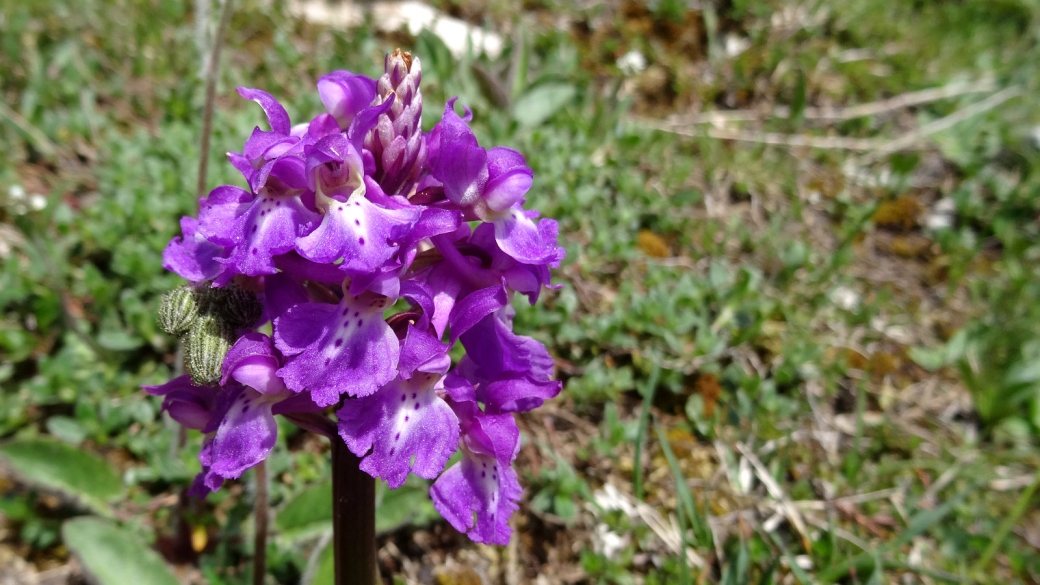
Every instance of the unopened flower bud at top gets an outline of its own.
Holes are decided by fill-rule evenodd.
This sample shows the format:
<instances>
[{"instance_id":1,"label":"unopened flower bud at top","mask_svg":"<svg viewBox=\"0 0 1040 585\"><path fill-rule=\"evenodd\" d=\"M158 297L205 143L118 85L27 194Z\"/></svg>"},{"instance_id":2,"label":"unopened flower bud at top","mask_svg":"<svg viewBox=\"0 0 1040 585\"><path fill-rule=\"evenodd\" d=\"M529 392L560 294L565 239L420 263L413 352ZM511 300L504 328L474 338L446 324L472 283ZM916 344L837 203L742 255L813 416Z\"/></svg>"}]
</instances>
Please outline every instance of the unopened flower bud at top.
<instances>
[{"instance_id":1,"label":"unopened flower bud at top","mask_svg":"<svg viewBox=\"0 0 1040 585\"><path fill-rule=\"evenodd\" d=\"M385 57L385 73L377 82L377 99L380 103L386 101L391 94L395 95L394 101L388 112L380 115L377 125L365 137L365 146L373 155L377 167L374 178L388 195L407 195L425 162L427 147L421 130L422 96L420 89L421 73L420 59L398 49Z\"/></svg>"}]
</instances>

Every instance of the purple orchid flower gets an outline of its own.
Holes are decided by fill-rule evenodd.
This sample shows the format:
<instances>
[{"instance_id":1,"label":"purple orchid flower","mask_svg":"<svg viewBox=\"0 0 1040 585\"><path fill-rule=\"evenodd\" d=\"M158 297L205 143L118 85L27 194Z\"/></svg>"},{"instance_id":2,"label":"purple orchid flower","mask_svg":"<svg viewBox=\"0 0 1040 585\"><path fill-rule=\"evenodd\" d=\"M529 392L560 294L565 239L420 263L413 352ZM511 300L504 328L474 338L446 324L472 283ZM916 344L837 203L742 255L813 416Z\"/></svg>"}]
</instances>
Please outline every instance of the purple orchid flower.
<instances>
[{"instance_id":1,"label":"purple orchid flower","mask_svg":"<svg viewBox=\"0 0 1040 585\"><path fill-rule=\"evenodd\" d=\"M431 133L423 134L420 60L398 50L387 57L379 80L339 70L318 79L317 92L325 111L294 126L281 102L260 89L240 88L239 95L257 103L266 114L268 129L255 128L239 152L227 156L243 177L243 185L219 185L200 201L199 215L181 219L181 233L163 251L163 266L188 280L213 285L188 287L163 299L170 334L181 335L191 349L187 375L144 390L163 399L163 410L178 423L203 434L199 473L190 491L201 498L264 460L277 443L276 415L340 441L361 460L360 469L396 489L412 474L432 481L431 498L446 521L478 543L506 544L510 538L509 518L518 508L522 492L513 465L521 443L514 414L536 408L559 393L563 384L553 379L554 360L542 342L513 332L511 302L518 293L534 304L565 254L557 242L558 224L523 206L535 178L522 153L505 147L482 147L469 125L473 113L455 114L453 98ZM337 424L324 417L328 408L336 407ZM459 461L444 469L455 453Z\"/></svg>"}]
</instances>

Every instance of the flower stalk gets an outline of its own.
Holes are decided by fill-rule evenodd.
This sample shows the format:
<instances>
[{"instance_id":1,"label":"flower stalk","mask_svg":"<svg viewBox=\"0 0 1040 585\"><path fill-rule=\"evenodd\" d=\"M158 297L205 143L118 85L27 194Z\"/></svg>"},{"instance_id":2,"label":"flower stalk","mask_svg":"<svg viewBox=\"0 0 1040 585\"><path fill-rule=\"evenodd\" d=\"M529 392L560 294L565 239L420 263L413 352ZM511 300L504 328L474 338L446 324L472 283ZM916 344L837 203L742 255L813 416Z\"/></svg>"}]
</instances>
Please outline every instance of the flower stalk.
<instances>
[{"instance_id":1,"label":"flower stalk","mask_svg":"<svg viewBox=\"0 0 1040 585\"><path fill-rule=\"evenodd\" d=\"M335 585L372 585L376 584L375 481L373 477L360 470L360 458L351 453L341 440L332 440L333 503L333 541L335 565Z\"/></svg>"}]
</instances>

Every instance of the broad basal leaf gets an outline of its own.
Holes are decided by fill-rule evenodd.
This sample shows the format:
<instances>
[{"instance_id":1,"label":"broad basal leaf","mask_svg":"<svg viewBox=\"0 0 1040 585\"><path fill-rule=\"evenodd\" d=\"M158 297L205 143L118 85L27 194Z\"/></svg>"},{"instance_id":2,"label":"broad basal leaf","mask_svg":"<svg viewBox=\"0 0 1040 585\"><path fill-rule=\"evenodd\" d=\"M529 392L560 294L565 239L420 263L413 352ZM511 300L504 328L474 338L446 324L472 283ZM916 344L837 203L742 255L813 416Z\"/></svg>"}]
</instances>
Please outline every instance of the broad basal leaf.
<instances>
[{"instance_id":1,"label":"broad basal leaf","mask_svg":"<svg viewBox=\"0 0 1040 585\"><path fill-rule=\"evenodd\" d=\"M161 557L143 543L139 535L132 531L96 517L81 517L67 521L64 525L62 531L66 546L80 559L86 571L102 585L178 585L178 581Z\"/></svg>"},{"instance_id":2,"label":"broad basal leaf","mask_svg":"<svg viewBox=\"0 0 1040 585\"><path fill-rule=\"evenodd\" d=\"M102 512L106 511L105 503L120 497L123 492L122 482L116 469L103 459L90 453L66 444L48 440L33 439L12 441L0 446L0 463L9 467L28 482L47 488L58 490L81 500L88 505Z\"/></svg>"}]
</instances>

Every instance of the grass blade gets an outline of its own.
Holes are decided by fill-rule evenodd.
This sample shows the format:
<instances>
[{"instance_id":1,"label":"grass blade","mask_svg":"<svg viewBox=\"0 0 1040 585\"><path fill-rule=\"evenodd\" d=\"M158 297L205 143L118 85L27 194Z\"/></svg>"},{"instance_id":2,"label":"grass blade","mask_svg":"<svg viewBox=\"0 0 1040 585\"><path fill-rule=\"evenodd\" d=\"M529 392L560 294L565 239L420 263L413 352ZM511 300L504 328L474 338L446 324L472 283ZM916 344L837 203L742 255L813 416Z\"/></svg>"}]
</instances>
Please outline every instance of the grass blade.
<instances>
[{"instance_id":1,"label":"grass blade","mask_svg":"<svg viewBox=\"0 0 1040 585\"><path fill-rule=\"evenodd\" d=\"M691 496L674 454L671 449L661 425L656 424L655 428L661 445L673 473L676 483L676 487L680 505L677 506L676 515L679 523L680 541L679 559L681 568L680 583L684 585L688 585L690 576L686 553L687 548L685 515L686 516L684 499L689 499L691 509L693 509ZM658 369L655 365L655 374Z\"/></svg>"},{"instance_id":2,"label":"grass blade","mask_svg":"<svg viewBox=\"0 0 1040 585\"><path fill-rule=\"evenodd\" d=\"M642 502L644 495L642 481L643 468L642 459L642 453L645 440L647 427L649 423L649 411L654 399L655 392L660 373L660 366L655 363L643 393L643 401L635 444L633 489L635 497Z\"/></svg>"},{"instance_id":3,"label":"grass blade","mask_svg":"<svg viewBox=\"0 0 1040 585\"><path fill-rule=\"evenodd\" d=\"M1029 508L1029 503L1040 484L1040 473L1037 473L1036 478L1022 494L1012 511L999 526L992 540L973 569L975 573L981 575L998 551L1014 525Z\"/></svg>"}]
</instances>

